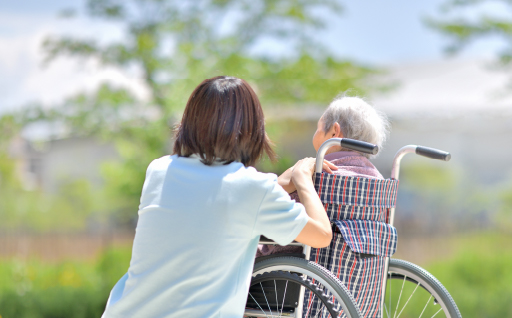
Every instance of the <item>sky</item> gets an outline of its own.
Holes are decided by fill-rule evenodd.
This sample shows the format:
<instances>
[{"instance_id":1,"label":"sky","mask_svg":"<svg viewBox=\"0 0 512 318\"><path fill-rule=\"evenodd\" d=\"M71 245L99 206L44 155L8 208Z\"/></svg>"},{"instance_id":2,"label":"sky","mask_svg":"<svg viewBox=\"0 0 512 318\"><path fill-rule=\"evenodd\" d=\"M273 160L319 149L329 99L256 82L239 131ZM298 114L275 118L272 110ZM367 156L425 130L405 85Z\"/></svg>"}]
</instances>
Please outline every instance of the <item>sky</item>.
<instances>
[{"instance_id":1,"label":"sky","mask_svg":"<svg viewBox=\"0 0 512 318\"><path fill-rule=\"evenodd\" d=\"M79 18L70 20L58 18L57 12L70 7L80 8L84 5L82 0L62 0L46 1L26 0L24 1L0 1L0 75L0 113L11 109L15 109L36 101L49 105L56 103L77 92L94 90L99 82L107 80L130 87L139 97L144 97L147 93L135 74L127 74L115 69L106 69L92 63L79 63L73 60L61 59L44 67L40 46L43 39L50 34L63 34L98 37L105 41L121 37L121 31L111 24ZM416 1L404 0L387 1L377 0L358 0L356 1L343 1L344 11L340 18L328 18L326 30L318 34L319 39L337 56L376 66L388 66L444 60L443 48L448 44L446 38L425 26L421 19L427 16L436 16L443 0ZM456 58L488 58L502 45L496 40L490 39L471 46ZM501 8L492 6L488 9L492 12L499 12Z\"/></svg>"}]
</instances>

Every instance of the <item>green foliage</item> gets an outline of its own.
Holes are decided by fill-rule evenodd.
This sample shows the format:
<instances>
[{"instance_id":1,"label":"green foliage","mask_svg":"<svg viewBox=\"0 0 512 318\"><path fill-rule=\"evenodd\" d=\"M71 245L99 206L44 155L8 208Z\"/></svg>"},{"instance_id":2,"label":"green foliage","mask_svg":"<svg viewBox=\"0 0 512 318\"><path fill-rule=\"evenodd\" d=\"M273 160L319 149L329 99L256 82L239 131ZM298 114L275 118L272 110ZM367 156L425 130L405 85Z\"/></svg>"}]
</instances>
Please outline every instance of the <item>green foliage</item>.
<instances>
[{"instance_id":1,"label":"green foliage","mask_svg":"<svg viewBox=\"0 0 512 318\"><path fill-rule=\"evenodd\" d=\"M512 297L512 271L510 271L510 265L512 261L512 240L508 234L504 233L480 233L476 235L453 238L446 238L446 245L456 244L457 252L443 260L438 260L426 266L426 270L439 280L453 298L461 313L462 317L469 318L485 318L512 317L512 307L509 302ZM432 298L429 302L430 295L421 288L416 288L416 284L408 283L403 284L403 280L392 280L391 288L388 281L388 298L391 289L393 304L392 313L394 313L397 301L401 295L401 300L397 313L404 309L399 317L418 317L421 310L426 309L421 317L444 316L443 314L434 315L441 308L437 305L433 305ZM438 249L446 248L443 244Z\"/></svg>"},{"instance_id":2,"label":"green foliage","mask_svg":"<svg viewBox=\"0 0 512 318\"><path fill-rule=\"evenodd\" d=\"M512 316L512 307L510 303L512 296L512 271L509 270L512 263L512 242L509 235L501 234L489 234L471 237L461 240L461 247L458 253L451 259L447 261L440 261L427 267L428 271L432 273L448 290L458 306L463 317L485 317L489 318L508 317Z\"/></svg>"},{"instance_id":3,"label":"green foliage","mask_svg":"<svg viewBox=\"0 0 512 318\"><path fill-rule=\"evenodd\" d=\"M409 164L404 166L402 174L402 178L404 183L411 187L413 187L418 190L425 190L429 191L436 190L441 192L452 191L456 186L456 176L452 167L448 167L437 164L432 164L431 162L425 163L421 163L419 161L416 163Z\"/></svg>"},{"instance_id":4,"label":"green foliage","mask_svg":"<svg viewBox=\"0 0 512 318\"><path fill-rule=\"evenodd\" d=\"M480 39L492 37L501 39L505 45L504 49L497 53L501 63L508 64L512 61L512 19L503 17L503 15L494 15L486 13L484 5L491 1L477 0L448 0L443 7L444 14L437 18L429 17L425 19L426 24L432 28L445 35L450 39L450 45L445 49L449 53L456 53L469 44ZM497 0L493 2L500 4L503 10L509 11L512 7L512 2L505 0ZM468 14L468 8L477 12L476 19L473 14Z\"/></svg>"},{"instance_id":5,"label":"green foliage","mask_svg":"<svg viewBox=\"0 0 512 318\"><path fill-rule=\"evenodd\" d=\"M96 59L107 65L119 68L137 67L151 92L152 104L160 109L165 117L182 108L184 103L173 103L175 94L186 97L200 80L220 74L228 74L246 78L274 78L273 73L292 56L294 60L301 61L300 55L305 55L319 60L324 69L335 66L334 72L326 72L319 77L314 71L298 77L294 73L292 79L311 78L331 78L336 75L343 75L335 68L345 68L346 64L331 60L312 35L323 27L324 21L319 14L314 14L320 10L329 10L332 14L341 10L337 1L329 0L311 1L284 0L276 1L202 0L193 4L170 1L122 1L88 0L86 14L93 18L116 21L126 32L123 40L103 45L92 39L85 39L51 36L42 43L47 63L64 55L84 59ZM285 41L289 46L289 56L277 58L267 54L256 56L250 53L255 45L264 38ZM175 80L185 78L194 79L187 90L175 90ZM298 65L308 67L308 61L303 61ZM357 72L357 67L347 66ZM303 90L307 85L298 86Z\"/></svg>"},{"instance_id":6,"label":"green foliage","mask_svg":"<svg viewBox=\"0 0 512 318\"><path fill-rule=\"evenodd\" d=\"M438 211L454 211L453 208L461 202L464 202L459 195L462 184L460 176L455 173L453 167L448 167L442 162L429 162L418 158L418 160L404 165L400 177L400 190L404 190L414 196L414 205L418 207L417 209L433 215Z\"/></svg>"},{"instance_id":7,"label":"green foliage","mask_svg":"<svg viewBox=\"0 0 512 318\"><path fill-rule=\"evenodd\" d=\"M498 212L495 216L495 223L500 230L509 232L512 231L512 186L510 183L494 192L497 197Z\"/></svg>"},{"instance_id":8,"label":"green foliage","mask_svg":"<svg viewBox=\"0 0 512 318\"><path fill-rule=\"evenodd\" d=\"M130 263L131 253L131 248L126 247L124 248L111 248L106 250L99 258L96 264L95 268L100 278L102 287L108 290L110 290L121 277L128 269Z\"/></svg>"},{"instance_id":9,"label":"green foliage","mask_svg":"<svg viewBox=\"0 0 512 318\"><path fill-rule=\"evenodd\" d=\"M136 71L150 94L146 100L140 100L128 90L106 82L94 92L78 94L53 107L43 107L36 104L1 121L11 121L18 129L36 121L63 125L72 136L94 136L115 144L121 156L121 162L107 162L102 168L108 200L103 197L91 200L106 203L100 210L114 213L116 219L125 221L133 217L138 202L146 168L150 161L169 153L171 148L172 130L192 91L203 79L219 75L231 75L247 79L256 90L265 109L315 104L323 107L340 92L350 89L362 95L387 87L368 81L370 75L378 74L377 70L336 58L316 41L315 34L323 28L325 19L319 12L328 12L335 15L341 12L340 2L333 0L308 1L304 0L205 0L190 2L151 0L87 0L84 13L90 18L115 22L125 33L120 40L101 44L98 39L50 35L42 44L46 64L63 57L69 57L82 61L91 59L121 70ZM283 42L287 47L286 54L256 53L255 48L265 40ZM14 197L30 197L26 202L35 202L39 199L53 201L17 189L10 194ZM274 171L284 170L291 160L287 160L278 167L266 163L261 166ZM63 15L68 18L76 17L75 10L65 10ZM55 203L47 202L45 206L54 207ZM86 203L83 210L91 211ZM2 160L4 167L8 165L7 160ZM5 139L14 134L0 136Z\"/></svg>"},{"instance_id":10,"label":"green foliage","mask_svg":"<svg viewBox=\"0 0 512 318\"><path fill-rule=\"evenodd\" d=\"M51 194L43 193L39 191L27 190L20 186L15 186L11 183L0 188L2 195L2 200L0 200L0 217L2 221L0 224L0 230L21 229L40 233L57 230L62 231L83 230L86 225L86 221L97 213L97 211L105 208L101 193L92 190L88 180L78 179L69 181L63 182L55 194Z\"/></svg>"},{"instance_id":11,"label":"green foliage","mask_svg":"<svg viewBox=\"0 0 512 318\"><path fill-rule=\"evenodd\" d=\"M99 317L103 310L111 288L127 270L131 253L129 248L115 248L104 251L95 261L67 261L51 264L35 260L24 261L18 260L0 260L0 314L4 318L13 317L45 318L66 317ZM502 233L484 234L480 234L458 238L458 251L446 260L439 260L426 266L427 270L435 276L449 291L460 310L463 317L482 317L493 318L510 317L512 313L510 302L512 298L512 273L509 268L512 261L512 240L508 234Z\"/></svg>"},{"instance_id":12,"label":"green foliage","mask_svg":"<svg viewBox=\"0 0 512 318\"><path fill-rule=\"evenodd\" d=\"M47 318L65 318L72 317L85 318L100 317L104 309L110 290L121 276L125 273L129 265L130 253L128 248L106 250L95 262L66 261L58 264L49 264L35 260L27 261L13 260L0 262L0 312L0 317Z\"/></svg>"},{"instance_id":13,"label":"green foliage","mask_svg":"<svg viewBox=\"0 0 512 318\"><path fill-rule=\"evenodd\" d=\"M511 188L510 180L504 184L482 184L475 181L474 176L440 161L426 161L420 157L403 165L400 175L399 195L397 212L404 216L396 219L403 234L411 235L451 233L476 231L491 227L503 231L512 230ZM410 220L406 218L411 215Z\"/></svg>"},{"instance_id":14,"label":"green foliage","mask_svg":"<svg viewBox=\"0 0 512 318\"><path fill-rule=\"evenodd\" d=\"M441 210L444 212L451 211L464 211L464 213L479 212L484 211L495 212L498 208L506 206L505 201L501 204L496 204L507 197L504 195L508 189L504 190L502 185L481 185L474 181L471 176L461 171L442 162L425 161L420 158L418 160L404 165L400 177L400 189L408 192L412 192L420 201L414 203L420 207L423 206L432 211Z\"/></svg>"}]
</instances>

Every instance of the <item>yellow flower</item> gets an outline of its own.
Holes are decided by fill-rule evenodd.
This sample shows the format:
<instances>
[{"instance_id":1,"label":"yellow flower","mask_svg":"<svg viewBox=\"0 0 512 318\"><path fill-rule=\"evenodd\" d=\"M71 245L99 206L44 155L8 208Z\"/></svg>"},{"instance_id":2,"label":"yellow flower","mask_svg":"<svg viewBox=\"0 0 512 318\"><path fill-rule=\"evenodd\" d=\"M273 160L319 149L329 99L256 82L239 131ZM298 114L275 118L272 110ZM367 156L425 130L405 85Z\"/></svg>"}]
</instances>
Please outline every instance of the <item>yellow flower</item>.
<instances>
[{"instance_id":1,"label":"yellow flower","mask_svg":"<svg viewBox=\"0 0 512 318\"><path fill-rule=\"evenodd\" d=\"M67 286L78 287L80 286L82 282L80 277L72 267L68 266L59 274L58 278L59 284L62 286Z\"/></svg>"}]
</instances>

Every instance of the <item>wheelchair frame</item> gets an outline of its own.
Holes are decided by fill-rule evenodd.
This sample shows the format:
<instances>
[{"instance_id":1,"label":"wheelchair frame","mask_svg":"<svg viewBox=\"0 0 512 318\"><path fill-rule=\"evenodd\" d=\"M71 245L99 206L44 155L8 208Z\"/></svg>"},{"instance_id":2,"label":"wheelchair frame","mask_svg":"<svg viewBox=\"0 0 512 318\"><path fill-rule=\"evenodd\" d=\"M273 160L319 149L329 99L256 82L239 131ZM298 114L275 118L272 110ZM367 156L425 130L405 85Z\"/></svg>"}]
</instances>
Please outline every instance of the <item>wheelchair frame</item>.
<instances>
[{"instance_id":1,"label":"wheelchair frame","mask_svg":"<svg viewBox=\"0 0 512 318\"><path fill-rule=\"evenodd\" d=\"M431 275L421 268L413 264L403 261L394 259L391 264L394 272L393 276L390 274L389 278L399 278L404 280L413 281L426 290L434 297L434 303L440 303L442 308L438 312L443 308L448 317L461 317L457 307L449 294L443 286ZM324 142L319 149L316 157L315 172L321 173L325 154L330 147L340 145L345 148L371 154L376 154L378 150L377 146L364 142L343 138L333 138ZM398 150L393 161L391 175L391 179L398 180L401 160L406 154L415 153L433 159L448 161L451 159L451 155L447 152L431 148L414 145L407 145ZM382 318L384 315L384 306L388 276L388 272L390 268L390 257L386 257L384 264L384 276L381 289L380 310ZM295 316L302 317L302 312L305 288L301 285L297 309ZM312 247L295 242L290 245L302 245L306 260L309 260ZM389 211L388 224L393 225L395 214L395 207L391 207ZM361 313L357 313L349 315L353 318ZM345 301L348 302L353 302L353 297ZM263 244L273 244L264 240ZM349 303L349 307L353 305Z\"/></svg>"}]
</instances>

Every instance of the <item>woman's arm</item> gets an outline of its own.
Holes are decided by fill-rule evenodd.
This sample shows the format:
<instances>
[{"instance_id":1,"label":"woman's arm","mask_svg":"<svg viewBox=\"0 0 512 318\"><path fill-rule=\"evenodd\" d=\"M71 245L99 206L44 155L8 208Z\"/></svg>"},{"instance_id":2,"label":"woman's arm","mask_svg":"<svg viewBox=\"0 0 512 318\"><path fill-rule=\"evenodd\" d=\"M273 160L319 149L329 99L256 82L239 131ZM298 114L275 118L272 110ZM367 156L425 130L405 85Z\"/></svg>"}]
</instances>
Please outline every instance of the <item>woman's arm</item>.
<instances>
[{"instance_id":1,"label":"woman's arm","mask_svg":"<svg viewBox=\"0 0 512 318\"><path fill-rule=\"evenodd\" d=\"M312 177L314 170L315 158L306 158L296 163L291 172L291 180L296 186L301 202L304 206L309 218L308 222L296 238L298 242L309 245L316 248L320 248L328 246L332 239L332 232L331 225L324 208L314 188Z\"/></svg>"}]
</instances>

